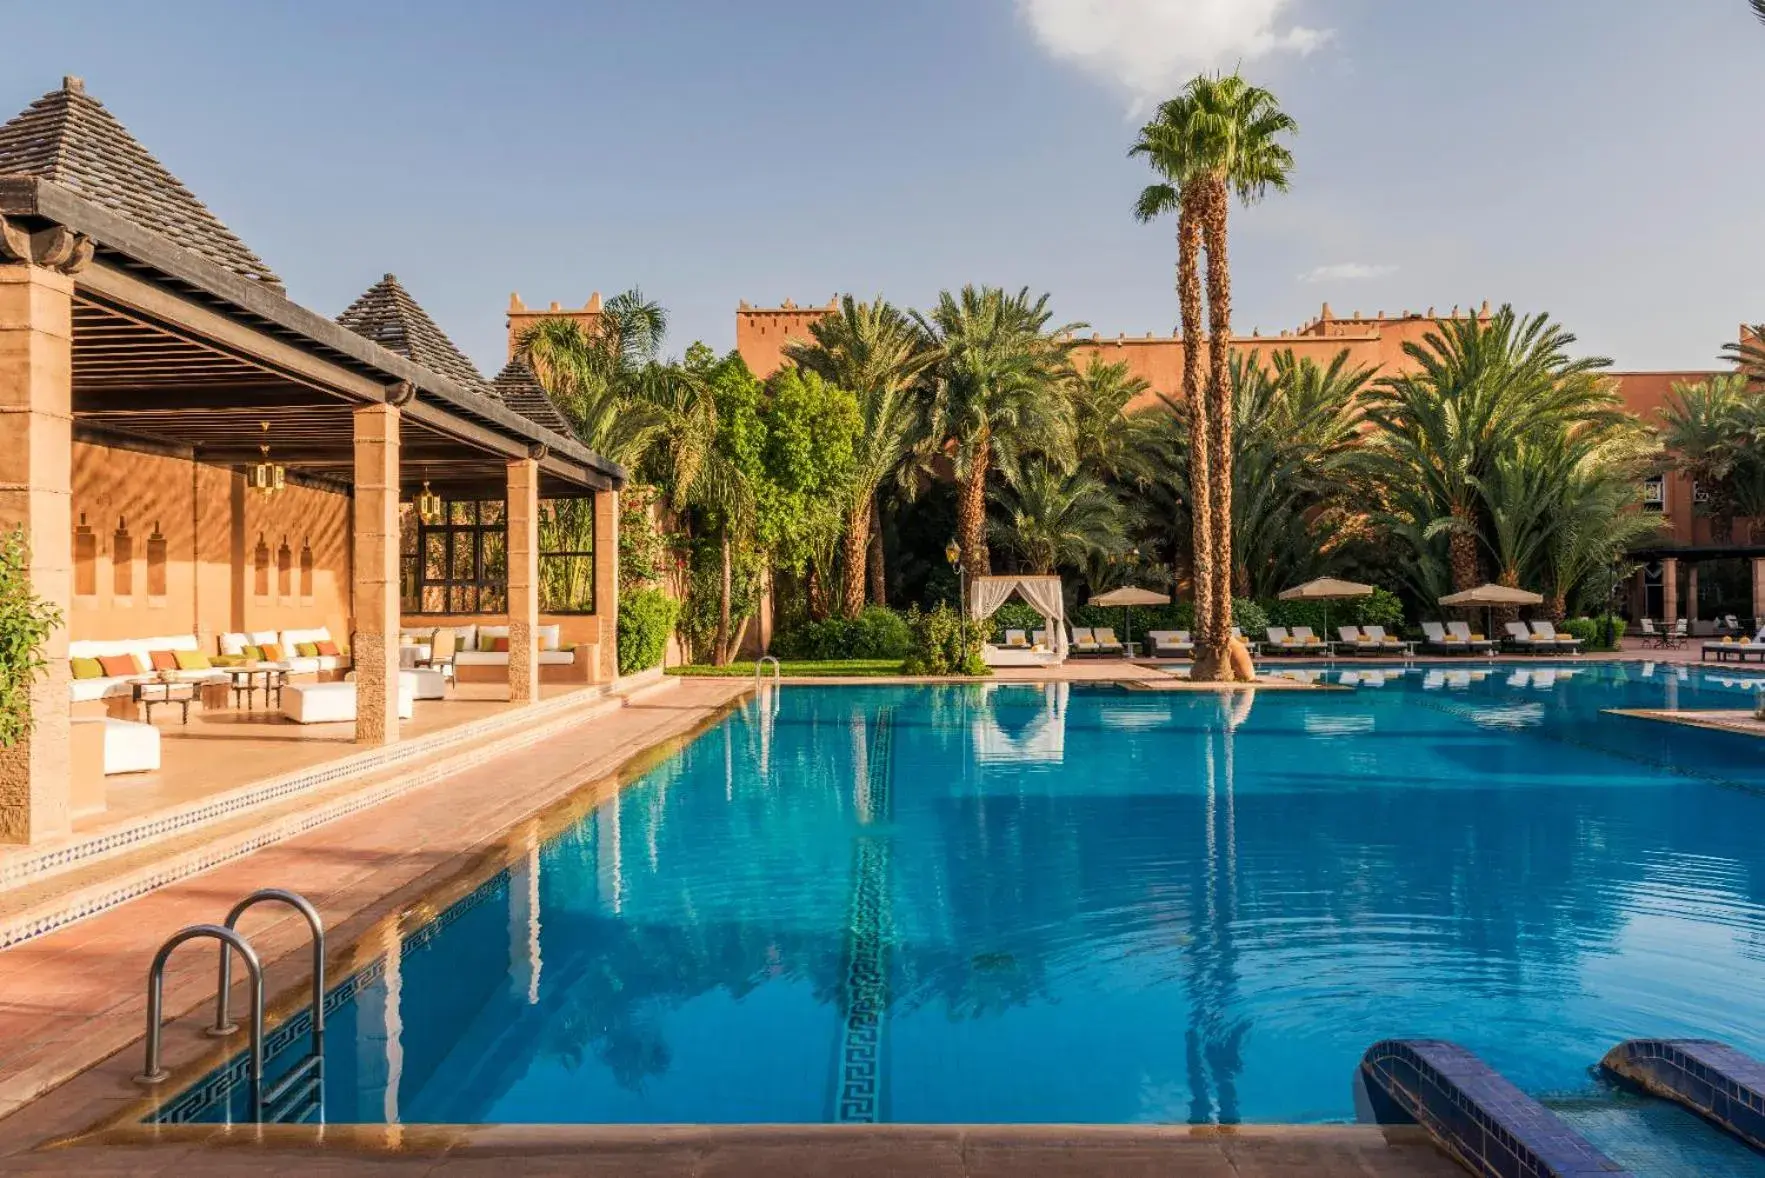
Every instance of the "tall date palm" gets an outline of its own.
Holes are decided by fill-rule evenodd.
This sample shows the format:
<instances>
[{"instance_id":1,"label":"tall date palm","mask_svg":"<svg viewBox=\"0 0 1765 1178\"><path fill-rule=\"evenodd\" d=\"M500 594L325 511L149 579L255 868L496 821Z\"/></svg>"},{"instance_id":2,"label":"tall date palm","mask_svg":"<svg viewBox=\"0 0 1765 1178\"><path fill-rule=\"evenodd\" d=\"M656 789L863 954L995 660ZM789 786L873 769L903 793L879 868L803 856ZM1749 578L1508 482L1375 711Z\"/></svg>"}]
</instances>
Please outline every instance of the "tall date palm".
<instances>
[{"instance_id":1,"label":"tall date palm","mask_svg":"<svg viewBox=\"0 0 1765 1178\"><path fill-rule=\"evenodd\" d=\"M846 502L841 563L841 608L846 617L856 617L865 605L867 566L876 602L881 604L883 573L880 544L873 545L880 489L896 475L924 430L924 414L914 386L921 373L939 357L924 331L910 317L879 297L868 304L844 295L837 312L810 325L811 340L790 340L783 349L786 358L856 396L863 424L855 443L854 468Z\"/></svg>"}]
</instances>

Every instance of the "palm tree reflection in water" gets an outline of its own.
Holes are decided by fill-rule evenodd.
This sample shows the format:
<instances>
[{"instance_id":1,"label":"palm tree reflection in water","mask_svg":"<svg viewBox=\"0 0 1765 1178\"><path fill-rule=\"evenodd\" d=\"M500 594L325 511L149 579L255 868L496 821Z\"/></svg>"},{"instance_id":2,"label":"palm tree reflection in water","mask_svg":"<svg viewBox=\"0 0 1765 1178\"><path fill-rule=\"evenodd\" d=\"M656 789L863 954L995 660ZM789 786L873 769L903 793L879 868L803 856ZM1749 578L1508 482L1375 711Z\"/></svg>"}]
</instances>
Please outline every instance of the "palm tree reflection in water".
<instances>
[{"instance_id":1,"label":"palm tree reflection in water","mask_svg":"<svg viewBox=\"0 0 1765 1178\"><path fill-rule=\"evenodd\" d=\"M1237 954L1233 932L1237 916L1237 856L1235 814L1235 730L1247 720L1254 702L1254 688L1218 695L1219 724L1209 726L1204 755L1205 791L1205 842L1204 875L1189 906L1194 929L1186 958L1189 996L1189 1024L1185 1037L1190 1092L1190 1124L1234 1124L1240 1120L1237 1084L1243 1066L1242 1043L1250 1027L1249 1019L1231 1013L1238 996Z\"/></svg>"}]
</instances>

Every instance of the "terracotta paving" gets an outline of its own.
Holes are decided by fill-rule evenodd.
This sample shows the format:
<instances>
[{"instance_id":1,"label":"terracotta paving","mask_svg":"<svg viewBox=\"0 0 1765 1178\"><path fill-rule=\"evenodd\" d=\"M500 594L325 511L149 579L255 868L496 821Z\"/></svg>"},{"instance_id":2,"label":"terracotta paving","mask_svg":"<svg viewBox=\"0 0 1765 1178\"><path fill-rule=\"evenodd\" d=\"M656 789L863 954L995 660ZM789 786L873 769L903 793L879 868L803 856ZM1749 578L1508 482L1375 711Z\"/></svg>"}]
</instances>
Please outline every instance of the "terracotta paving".
<instances>
[{"instance_id":1,"label":"terracotta paving","mask_svg":"<svg viewBox=\"0 0 1765 1178\"><path fill-rule=\"evenodd\" d=\"M1174 1127L954 1126L671 1127L619 1129L508 1126L474 1130L425 1129L395 1135L329 1131L322 1145L291 1143L288 1134L268 1134L261 1140L218 1133L150 1146L77 1146L6 1159L5 1173L39 1175L327 1175L462 1178L507 1178L509 1174L598 1176L626 1178L732 1178L831 1175L849 1178L1245 1178L1461 1178L1465 1172L1414 1130L1355 1126L1202 1128Z\"/></svg>"},{"instance_id":2,"label":"terracotta paving","mask_svg":"<svg viewBox=\"0 0 1765 1178\"><path fill-rule=\"evenodd\" d=\"M287 886L303 892L318 906L330 931L332 977L346 976L350 946L380 922L398 917L439 891L435 904L500 867L511 852L539 835L537 814L563 799L584 809L619 783L612 776L643 750L691 732L748 689L743 682L661 684L541 745L484 764L177 883L0 954L0 1134L0 1150L91 1125L142 1100L144 1092L129 1080L140 1064L134 1049L81 1073L142 1036L146 966L161 939L185 924L217 921L235 899L260 886ZM242 927L269 966L267 991L294 1005L309 971L304 924L285 910L265 908L248 915ZM214 954L190 947L174 957L166 976L166 1011L178 1016L213 997ZM218 1060L217 1049L186 1019L167 1028L168 1093ZM22 1103L59 1084L55 1092L15 1117Z\"/></svg>"}]
</instances>

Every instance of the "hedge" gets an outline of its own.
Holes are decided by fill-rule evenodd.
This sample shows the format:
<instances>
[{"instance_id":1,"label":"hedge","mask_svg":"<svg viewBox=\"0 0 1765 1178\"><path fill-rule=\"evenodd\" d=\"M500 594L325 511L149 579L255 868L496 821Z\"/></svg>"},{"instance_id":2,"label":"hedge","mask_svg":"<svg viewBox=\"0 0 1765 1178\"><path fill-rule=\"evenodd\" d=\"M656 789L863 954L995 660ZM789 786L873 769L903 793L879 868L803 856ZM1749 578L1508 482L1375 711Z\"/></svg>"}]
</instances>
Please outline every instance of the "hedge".
<instances>
[{"instance_id":1,"label":"hedge","mask_svg":"<svg viewBox=\"0 0 1765 1178\"><path fill-rule=\"evenodd\" d=\"M680 604L657 588L638 588L621 594L618 613L618 667L620 675L629 675L660 665L664 659L668 638L679 618Z\"/></svg>"}]
</instances>

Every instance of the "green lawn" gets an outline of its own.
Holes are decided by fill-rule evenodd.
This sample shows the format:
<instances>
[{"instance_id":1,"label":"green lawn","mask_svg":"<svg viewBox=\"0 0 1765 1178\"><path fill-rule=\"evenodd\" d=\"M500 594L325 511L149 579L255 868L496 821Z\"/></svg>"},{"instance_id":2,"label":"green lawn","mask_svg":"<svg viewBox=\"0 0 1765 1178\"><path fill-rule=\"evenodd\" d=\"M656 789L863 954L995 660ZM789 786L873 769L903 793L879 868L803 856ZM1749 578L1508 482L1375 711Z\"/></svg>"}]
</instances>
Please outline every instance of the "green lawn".
<instances>
[{"instance_id":1,"label":"green lawn","mask_svg":"<svg viewBox=\"0 0 1765 1178\"><path fill-rule=\"evenodd\" d=\"M835 661L783 661L779 672L784 676L821 676L856 677L894 676L902 673L902 664L897 660L839 660ZM735 662L727 666L695 665L667 668L669 675L723 677L753 677L755 662Z\"/></svg>"}]
</instances>

